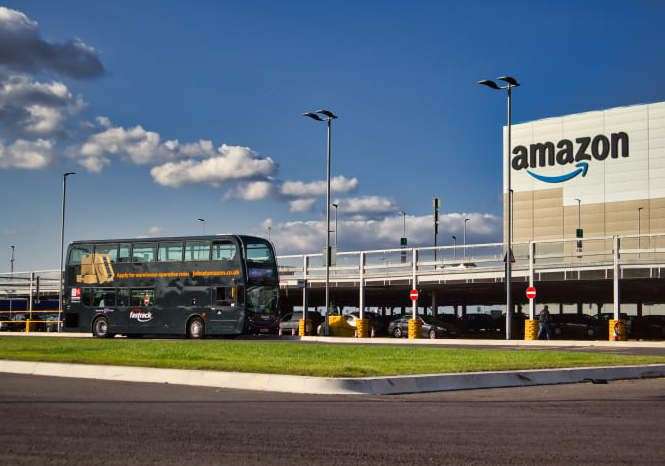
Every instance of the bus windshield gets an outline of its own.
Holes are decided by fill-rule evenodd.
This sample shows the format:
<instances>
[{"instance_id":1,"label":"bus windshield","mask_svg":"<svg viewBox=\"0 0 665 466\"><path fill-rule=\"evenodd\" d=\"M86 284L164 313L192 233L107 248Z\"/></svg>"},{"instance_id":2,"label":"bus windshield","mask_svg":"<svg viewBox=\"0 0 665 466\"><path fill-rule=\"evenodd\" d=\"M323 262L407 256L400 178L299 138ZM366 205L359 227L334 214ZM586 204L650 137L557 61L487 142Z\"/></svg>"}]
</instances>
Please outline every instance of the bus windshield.
<instances>
[{"instance_id":1,"label":"bus windshield","mask_svg":"<svg viewBox=\"0 0 665 466\"><path fill-rule=\"evenodd\" d=\"M246 303L248 310L255 313L268 314L276 312L278 301L278 287L274 286L269 286L257 285L255 286L248 286L246 296L247 296Z\"/></svg>"},{"instance_id":2,"label":"bus windshield","mask_svg":"<svg viewBox=\"0 0 665 466\"><path fill-rule=\"evenodd\" d=\"M274 257L271 249L268 244L255 242L256 243L248 243L246 246L246 260L257 263L270 264L274 263Z\"/></svg>"}]
</instances>

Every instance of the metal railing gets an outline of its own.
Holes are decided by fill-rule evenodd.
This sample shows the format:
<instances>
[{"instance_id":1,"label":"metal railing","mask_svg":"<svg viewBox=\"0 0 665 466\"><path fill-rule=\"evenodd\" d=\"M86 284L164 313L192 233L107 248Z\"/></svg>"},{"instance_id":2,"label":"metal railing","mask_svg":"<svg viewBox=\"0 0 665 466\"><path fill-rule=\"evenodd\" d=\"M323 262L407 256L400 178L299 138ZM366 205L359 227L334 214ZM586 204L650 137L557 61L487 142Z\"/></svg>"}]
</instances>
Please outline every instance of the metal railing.
<instances>
[{"instance_id":1,"label":"metal railing","mask_svg":"<svg viewBox=\"0 0 665 466\"><path fill-rule=\"evenodd\" d=\"M415 270L418 277L430 275L462 275L483 272L494 272L500 276L504 269L504 247L502 243L465 245L338 252L330 269L331 280L358 280L361 274L366 281L375 278L410 278ZM654 234L610 236L603 237L554 239L531 242L518 242L513 244L514 268L517 274L530 270L530 260L536 270L613 268L616 255L621 266L665 265L665 232ZM324 279L325 271L322 253L286 255L277 257L281 283L287 283L299 280L319 281ZM619 246L615 252L615 240Z\"/></svg>"}]
</instances>

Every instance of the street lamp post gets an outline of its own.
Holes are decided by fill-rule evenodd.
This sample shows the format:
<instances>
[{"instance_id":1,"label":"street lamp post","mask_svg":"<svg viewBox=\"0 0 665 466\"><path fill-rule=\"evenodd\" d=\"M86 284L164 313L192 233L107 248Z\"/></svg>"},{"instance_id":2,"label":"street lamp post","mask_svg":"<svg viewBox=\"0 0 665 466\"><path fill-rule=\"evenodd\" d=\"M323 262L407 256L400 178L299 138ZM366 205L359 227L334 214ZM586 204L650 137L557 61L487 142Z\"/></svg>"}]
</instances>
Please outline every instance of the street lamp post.
<instances>
[{"instance_id":1,"label":"street lamp post","mask_svg":"<svg viewBox=\"0 0 665 466\"><path fill-rule=\"evenodd\" d=\"M12 283L13 281L14 264L15 260L15 245L11 245L10 248L11 248L10 265L10 276L12 279ZM12 319L13 305L13 296L12 298L13 290L11 295L10 293L9 304L9 316L10 320Z\"/></svg>"},{"instance_id":2,"label":"street lamp post","mask_svg":"<svg viewBox=\"0 0 665 466\"><path fill-rule=\"evenodd\" d=\"M464 218L463 238L463 263L466 263L466 239L467 223L472 219L468 218Z\"/></svg>"},{"instance_id":3,"label":"street lamp post","mask_svg":"<svg viewBox=\"0 0 665 466\"><path fill-rule=\"evenodd\" d=\"M577 198L575 198L578 204L578 210L577 208L578 214L577 230L581 229L581 199Z\"/></svg>"},{"instance_id":4,"label":"street lamp post","mask_svg":"<svg viewBox=\"0 0 665 466\"><path fill-rule=\"evenodd\" d=\"M206 231L205 226L206 220L202 218L197 218L197 221L201 222L202 228L202 233L204 236Z\"/></svg>"},{"instance_id":5,"label":"street lamp post","mask_svg":"<svg viewBox=\"0 0 665 466\"><path fill-rule=\"evenodd\" d=\"M332 112L328 110L322 109L314 112L306 112L303 115L320 122L326 122L327 130L327 136L326 175L327 179L326 202L326 219L325 264L325 299L326 317L324 323L324 332L327 337L329 330L328 318L330 307L330 296L329 292L330 272L331 251L330 246L330 204L331 182L331 169L332 121L338 117Z\"/></svg>"},{"instance_id":6,"label":"street lamp post","mask_svg":"<svg viewBox=\"0 0 665 466\"><path fill-rule=\"evenodd\" d=\"M271 226L268 226L267 228L268 238L269 242L271 242Z\"/></svg>"},{"instance_id":7,"label":"street lamp post","mask_svg":"<svg viewBox=\"0 0 665 466\"><path fill-rule=\"evenodd\" d=\"M512 262L513 258L512 249L512 196L511 173L511 155L512 97L512 89L520 85L515 78L508 76L503 76L496 79L506 83L506 86L500 86L491 80L482 80L477 83L483 85L495 90L507 90L507 145L506 168L508 201L507 216L508 223L505 238L505 273L506 295L506 340L512 339L512 299L511 294Z\"/></svg>"},{"instance_id":8,"label":"street lamp post","mask_svg":"<svg viewBox=\"0 0 665 466\"><path fill-rule=\"evenodd\" d=\"M62 327L61 323L62 319L63 303L63 289L64 285L63 280L64 276L63 271L64 245L65 218L66 206L66 197L67 177L76 174L75 172L67 172L63 174L62 195L61 220L60 250L59 298L58 319L58 331L59 333Z\"/></svg>"},{"instance_id":9,"label":"street lamp post","mask_svg":"<svg viewBox=\"0 0 665 466\"><path fill-rule=\"evenodd\" d=\"M457 239L455 235L452 236L453 244L453 259L456 259L456 245Z\"/></svg>"},{"instance_id":10,"label":"street lamp post","mask_svg":"<svg viewBox=\"0 0 665 466\"><path fill-rule=\"evenodd\" d=\"M403 223L403 237L406 238L406 213L407 212L403 211L398 212L402 215Z\"/></svg>"},{"instance_id":11,"label":"street lamp post","mask_svg":"<svg viewBox=\"0 0 665 466\"><path fill-rule=\"evenodd\" d=\"M338 251L339 250L338 245L338 212L339 204L337 203L333 203L331 204L335 209L335 215L334 222L335 226L334 245L336 251Z\"/></svg>"},{"instance_id":12,"label":"street lamp post","mask_svg":"<svg viewBox=\"0 0 665 466\"><path fill-rule=\"evenodd\" d=\"M638 210L638 230L637 228L638 236L638 250L641 249L641 212L643 209L643 207L639 207Z\"/></svg>"}]
</instances>

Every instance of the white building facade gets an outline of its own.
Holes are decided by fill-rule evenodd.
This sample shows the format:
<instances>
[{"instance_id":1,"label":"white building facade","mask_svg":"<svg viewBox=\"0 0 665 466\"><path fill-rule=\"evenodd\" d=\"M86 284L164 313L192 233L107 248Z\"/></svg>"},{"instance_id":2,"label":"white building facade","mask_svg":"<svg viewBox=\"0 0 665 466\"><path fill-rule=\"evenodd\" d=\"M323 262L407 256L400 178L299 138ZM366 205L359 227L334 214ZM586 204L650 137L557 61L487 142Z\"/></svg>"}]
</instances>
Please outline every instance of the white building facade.
<instances>
[{"instance_id":1,"label":"white building facade","mask_svg":"<svg viewBox=\"0 0 665 466\"><path fill-rule=\"evenodd\" d=\"M511 162L513 199L513 233L515 242L568 238L575 238L578 228L582 229L585 238L618 235L665 233L665 102L657 103L616 108L551 118L513 125ZM508 154L506 131L504 127L504 213L507 200L506 158ZM504 214L504 233L508 220Z\"/></svg>"}]
</instances>

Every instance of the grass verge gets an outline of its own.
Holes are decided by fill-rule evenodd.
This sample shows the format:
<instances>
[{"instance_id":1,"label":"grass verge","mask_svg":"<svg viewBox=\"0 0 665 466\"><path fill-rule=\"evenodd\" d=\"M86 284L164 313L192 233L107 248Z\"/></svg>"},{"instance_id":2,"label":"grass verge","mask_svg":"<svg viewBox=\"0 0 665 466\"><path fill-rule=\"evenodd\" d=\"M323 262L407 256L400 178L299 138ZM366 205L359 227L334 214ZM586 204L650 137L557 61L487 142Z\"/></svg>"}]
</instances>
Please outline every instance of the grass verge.
<instances>
[{"instance_id":1,"label":"grass verge","mask_svg":"<svg viewBox=\"0 0 665 466\"><path fill-rule=\"evenodd\" d=\"M0 359L34 361L135 366L164 368L197 369L335 377L352 377L527 369L665 363L665 356L649 356L583 352L522 349L514 350L445 348L413 346L345 345L275 341L207 340L200 341L176 340L80 339L43 337L0 337Z\"/></svg>"}]
</instances>

